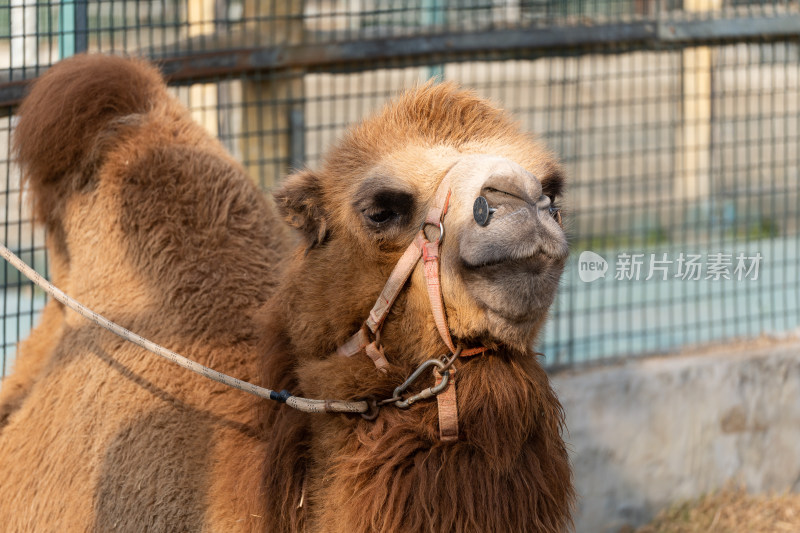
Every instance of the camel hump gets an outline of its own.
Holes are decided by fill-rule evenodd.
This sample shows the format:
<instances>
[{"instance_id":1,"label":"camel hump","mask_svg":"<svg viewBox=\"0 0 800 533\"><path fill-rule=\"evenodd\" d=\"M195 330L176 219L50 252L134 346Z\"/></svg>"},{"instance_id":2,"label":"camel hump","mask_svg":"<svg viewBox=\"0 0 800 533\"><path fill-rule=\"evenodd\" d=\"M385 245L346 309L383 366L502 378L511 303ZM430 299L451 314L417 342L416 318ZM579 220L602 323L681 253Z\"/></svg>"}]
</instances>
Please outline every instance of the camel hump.
<instances>
[{"instance_id":1,"label":"camel hump","mask_svg":"<svg viewBox=\"0 0 800 533\"><path fill-rule=\"evenodd\" d=\"M142 60L100 55L77 55L58 63L37 80L18 110L19 121L14 133L14 146L24 178L31 186L35 196L62 195L71 189L69 181L84 180L111 146L98 141L98 135L123 117L147 112L156 101L164 99L166 95L164 82L158 70ZM49 214L40 212L41 218L47 219Z\"/></svg>"}]
</instances>

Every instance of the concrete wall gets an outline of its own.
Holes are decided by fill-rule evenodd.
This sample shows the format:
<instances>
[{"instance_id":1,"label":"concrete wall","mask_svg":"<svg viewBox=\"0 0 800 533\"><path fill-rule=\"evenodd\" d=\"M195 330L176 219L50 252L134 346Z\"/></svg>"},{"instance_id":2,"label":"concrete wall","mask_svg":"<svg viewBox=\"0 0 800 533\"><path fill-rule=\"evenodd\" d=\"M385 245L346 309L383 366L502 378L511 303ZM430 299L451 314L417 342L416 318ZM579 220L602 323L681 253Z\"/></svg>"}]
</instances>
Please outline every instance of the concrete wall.
<instances>
[{"instance_id":1,"label":"concrete wall","mask_svg":"<svg viewBox=\"0 0 800 533\"><path fill-rule=\"evenodd\" d=\"M746 485L750 491L800 490L800 340L715 350L711 353L654 358L574 372L557 373L552 380L567 413L568 435L579 498L575 524L578 532L615 532L646 523L662 508L678 500L695 497L718 488L731 481Z\"/></svg>"}]
</instances>

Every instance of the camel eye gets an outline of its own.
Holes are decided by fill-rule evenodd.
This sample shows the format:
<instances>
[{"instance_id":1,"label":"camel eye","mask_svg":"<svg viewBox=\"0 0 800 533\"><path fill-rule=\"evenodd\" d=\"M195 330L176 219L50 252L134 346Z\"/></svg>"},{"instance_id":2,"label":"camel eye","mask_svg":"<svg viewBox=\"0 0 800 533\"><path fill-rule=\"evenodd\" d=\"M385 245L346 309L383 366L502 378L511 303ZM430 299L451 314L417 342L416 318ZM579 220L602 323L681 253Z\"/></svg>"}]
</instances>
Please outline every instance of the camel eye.
<instances>
[{"instance_id":1,"label":"camel eye","mask_svg":"<svg viewBox=\"0 0 800 533\"><path fill-rule=\"evenodd\" d=\"M377 211L369 213L369 212L364 213L369 220L376 225L381 225L399 216L396 212L390 209L382 209Z\"/></svg>"},{"instance_id":2,"label":"camel eye","mask_svg":"<svg viewBox=\"0 0 800 533\"><path fill-rule=\"evenodd\" d=\"M410 221L413 210L414 201L412 193L394 188L379 187L372 187L371 190L364 191L366 194L356 200L355 205L363 218L365 225L385 237L389 234L385 232L401 228Z\"/></svg>"}]
</instances>

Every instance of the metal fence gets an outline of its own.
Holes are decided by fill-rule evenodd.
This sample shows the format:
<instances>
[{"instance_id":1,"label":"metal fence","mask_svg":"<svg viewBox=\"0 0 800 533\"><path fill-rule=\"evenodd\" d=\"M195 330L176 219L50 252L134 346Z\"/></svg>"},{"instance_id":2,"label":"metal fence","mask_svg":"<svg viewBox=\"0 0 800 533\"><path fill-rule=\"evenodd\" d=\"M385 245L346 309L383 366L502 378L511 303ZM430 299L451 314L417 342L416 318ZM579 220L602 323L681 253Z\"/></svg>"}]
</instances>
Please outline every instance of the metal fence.
<instances>
[{"instance_id":1,"label":"metal fence","mask_svg":"<svg viewBox=\"0 0 800 533\"><path fill-rule=\"evenodd\" d=\"M381 105L400 89L434 76L457 80L514 112L526 129L540 134L561 157L571 180L566 202L573 253L540 348L555 366L677 350L685 345L792 330L800 324L800 243L798 199L800 163L800 5L796 1L698 0L271 0L66 0L59 2L0 0L0 175L6 178L0 197L4 242L41 270L47 269L43 233L33 226L9 149L15 109L28 83L58 59L85 50L143 55L158 61L180 99L190 107L196 119L218 136L267 191L292 167L316 163L328 144L347 127ZM9 371L17 341L26 336L45 300L41 294L4 264L0 376Z\"/></svg>"}]
</instances>

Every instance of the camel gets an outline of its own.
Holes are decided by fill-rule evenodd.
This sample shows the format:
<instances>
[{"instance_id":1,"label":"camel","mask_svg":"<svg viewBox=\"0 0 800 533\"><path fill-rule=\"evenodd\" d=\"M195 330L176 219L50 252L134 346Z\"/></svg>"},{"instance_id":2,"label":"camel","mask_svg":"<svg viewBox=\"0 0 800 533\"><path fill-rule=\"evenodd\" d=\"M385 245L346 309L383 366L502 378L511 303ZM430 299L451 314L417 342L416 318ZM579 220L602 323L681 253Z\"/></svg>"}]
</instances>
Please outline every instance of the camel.
<instances>
[{"instance_id":1,"label":"camel","mask_svg":"<svg viewBox=\"0 0 800 533\"><path fill-rule=\"evenodd\" d=\"M369 401L371 416L343 413L306 414L193 375L90 323L57 302L49 301L39 324L19 349L15 372L5 381L0 401L0 521L5 531L46 531L497 532L557 532L569 529L574 493L565 442L563 410L532 347L546 319L569 251L556 207L565 179L556 158L500 108L451 83L425 84L408 91L345 134L317 167L290 174L269 202L234 159L169 95L158 69L139 59L81 54L57 64L37 81L20 108L14 144L38 219L46 226L52 280L70 296L121 325L200 363L256 384L310 398ZM398 262L417 239L439 247L411 266L374 334L363 326ZM402 408L392 392L417 368L430 359L452 363L423 371L402 399L450 379L439 395Z\"/></svg>"}]
</instances>

